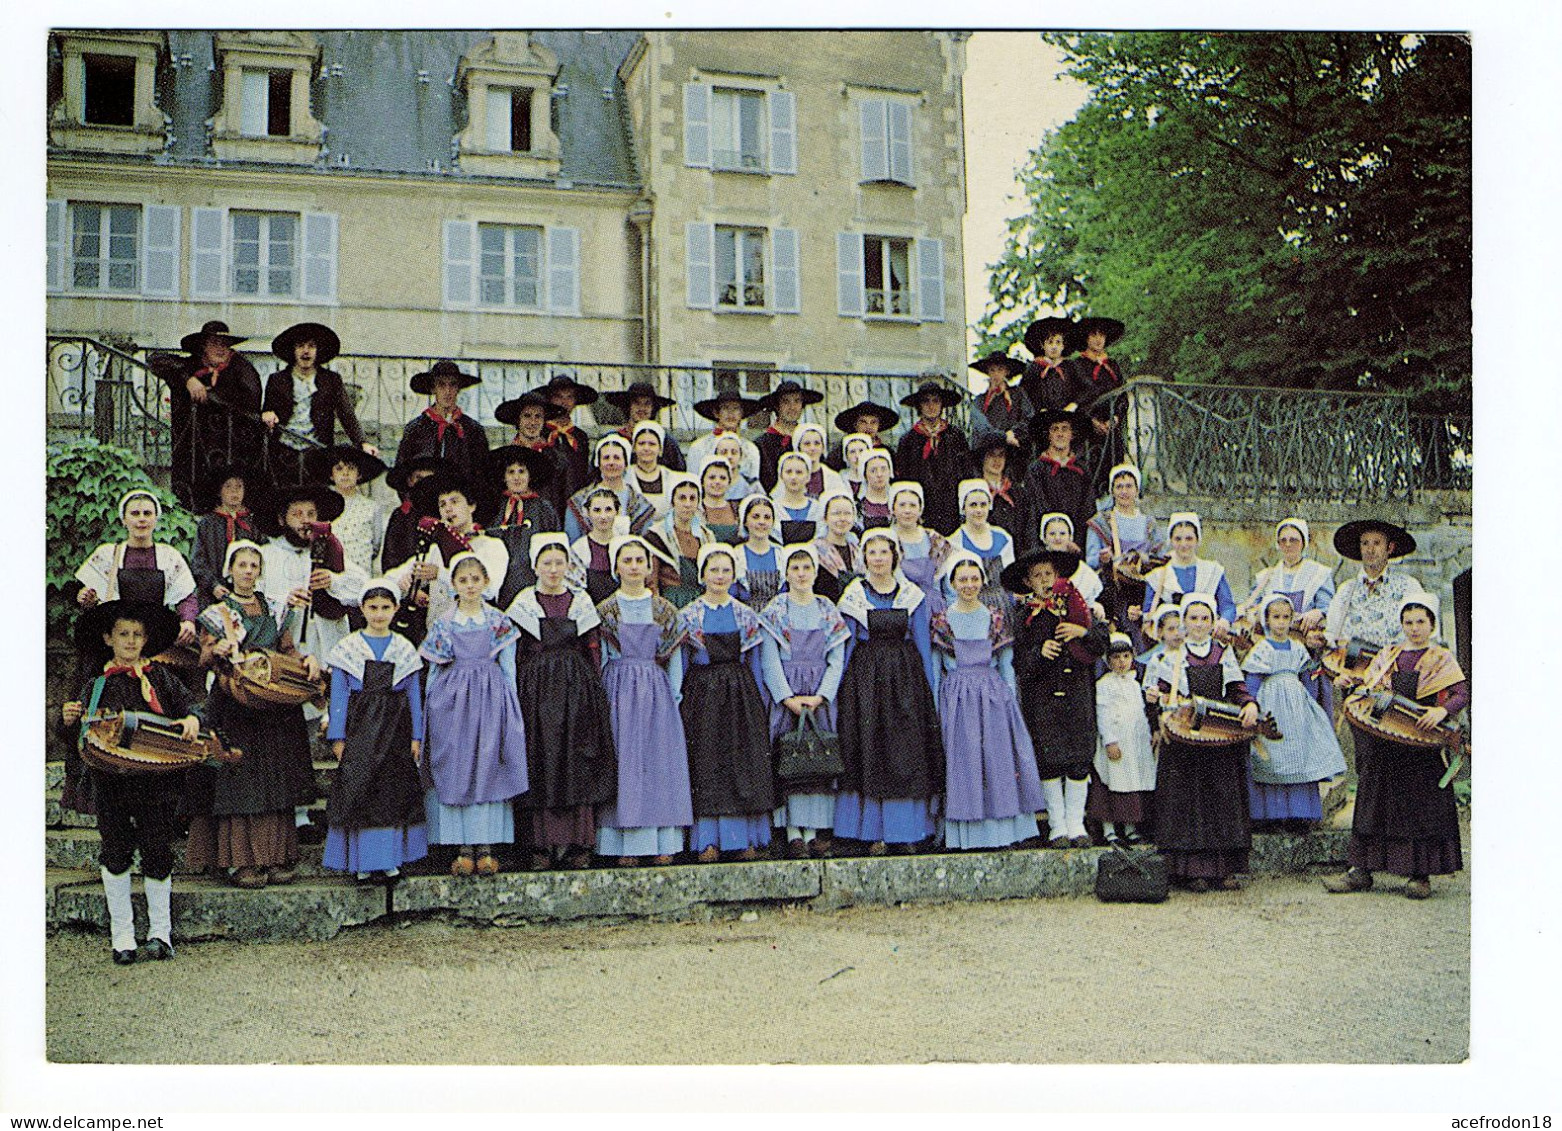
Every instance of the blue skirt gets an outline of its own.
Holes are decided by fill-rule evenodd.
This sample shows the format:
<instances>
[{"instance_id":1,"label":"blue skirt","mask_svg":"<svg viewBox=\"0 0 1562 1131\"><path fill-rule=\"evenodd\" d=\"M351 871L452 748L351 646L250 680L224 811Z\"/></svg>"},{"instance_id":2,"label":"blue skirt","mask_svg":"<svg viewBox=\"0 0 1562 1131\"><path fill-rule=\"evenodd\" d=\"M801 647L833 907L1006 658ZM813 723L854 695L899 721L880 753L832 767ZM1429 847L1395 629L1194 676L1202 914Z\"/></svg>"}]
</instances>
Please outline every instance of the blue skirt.
<instances>
[{"instance_id":1,"label":"blue skirt","mask_svg":"<svg viewBox=\"0 0 1562 1131\"><path fill-rule=\"evenodd\" d=\"M446 805L440 802L436 790L429 790L425 796L428 844L471 845L511 843L515 840L513 808L509 801L497 801L458 806Z\"/></svg>"},{"instance_id":2,"label":"blue skirt","mask_svg":"<svg viewBox=\"0 0 1562 1131\"><path fill-rule=\"evenodd\" d=\"M1013 817L972 820L944 819L944 840L946 847L967 849L984 848L1004 848L1040 834L1035 814L1024 814Z\"/></svg>"},{"instance_id":3,"label":"blue skirt","mask_svg":"<svg viewBox=\"0 0 1562 1131\"><path fill-rule=\"evenodd\" d=\"M408 827L373 828L350 830L333 826L329 828L324 847L322 863L325 868L345 872L365 872L388 871L427 856L428 839L426 825L419 824Z\"/></svg>"},{"instance_id":4,"label":"blue skirt","mask_svg":"<svg viewBox=\"0 0 1562 1131\"><path fill-rule=\"evenodd\" d=\"M1323 817L1321 797L1317 782L1282 785L1262 783L1250 780L1250 814L1253 820L1277 820L1298 819L1319 820Z\"/></svg>"},{"instance_id":5,"label":"blue skirt","mask_svg":"<svg viewBox=\"0 0 1562 1131\"><path fill-rule=\"evenodd\" d=\"M703 817L697 818L690 834L690 850L697 853L713 845L723 851L735 851L753 847L764 847L770 843L770 813L757 813L733 816Z\"/></svg>"},{"instance_id":6,"label":"blue skirt","mask_svg":"<svg viewBox=\"0 0 1562 1131\"><path fill-rule=\"evenodd\" d=\"M902 843L916 843L934 835L936 826L930 799L876 799L853 792L843 792L837 796L835 816L835 835L869 842Z\"/></svg>"},{"instance_id":7,"label":"blue skirt","mask_svg":"<svg viewBox=\"0 0 1562 1131\"><path fill-rule=\"evenodd\" d=\"M598 824L596 839L596 853L604 857L637 857L670 856L684 851L685 829L678 826L619 828Z\"/></svg>"}]
</instances>

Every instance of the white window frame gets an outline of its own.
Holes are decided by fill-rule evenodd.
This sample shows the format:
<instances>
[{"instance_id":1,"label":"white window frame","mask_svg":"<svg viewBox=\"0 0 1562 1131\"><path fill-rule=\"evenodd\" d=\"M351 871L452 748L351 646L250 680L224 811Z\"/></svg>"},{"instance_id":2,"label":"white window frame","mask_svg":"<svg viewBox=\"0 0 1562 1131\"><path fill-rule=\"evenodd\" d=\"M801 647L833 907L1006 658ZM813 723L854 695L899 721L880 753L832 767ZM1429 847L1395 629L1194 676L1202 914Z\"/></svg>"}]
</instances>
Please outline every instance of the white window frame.
<instances>
[{"instance_id":1,"label":"white window frame","mask_svg":"<svg viewBox=\"0 0 1562 1131\"><path fill-rule=\"evenodd\" d=\"M443 245L442 309L559 316L581 316L581 230L506 219L492 220L446 219L443 223ZM514 231L535 231L538 237L537 300L534 305L515 305ZM504 232L504 303L484 301L482 297L482 229L496 229Z\"/></svg>"},{"instance_id":2,"label":"white window frame","mask_svg":"<svg viewBox=\"0 0 1562 1131\"><path fill-rule=\"evenodd\" d=\"M877 232L867 233L842 231L837 233L837 295L839 316L863 320L915 323L941 322L946 320L944 240L937 238ZM869 243L875 240L880 241L876 250L880 257L880 279L888 280L890 262L888 256L894 244L905 243L906 249L904 300L896 304L886 300L896 292L889 288L878 288L870 292L868 286L868 257L874 250ZM870 302L870 297L881 293L886 298L876 303Z\"/></svg>"},{"instance_id":3,"label":"white window frame","mask_svg":"<svg viewBox=\"0 0 1562 1131\"><path fill-rule=\"evenodd\" d=\"M535 100L540 96L537 89L528 85L506 86L491 84L486 87L485 127L487 147L489 151L501 153L530 154L536 151L537 145L533 117ZM515 103L516 95L525 92L526 98L528 149L513 148Z\"/></svg>"},{"instance_id":4,"label":"white window frame","mask_svg":"<svg viewBox=\"0 0 1562 1131\"><path fill-rule=\"evenodd\" d=\"M865 318L904 321L916 321L916 242L912 237L884 235L865 233L863 237L863 255L862 270ZM897 244L904 245L903 289L897 291L890 286L893 247ZM868 286L870 259L874 250L869 241L878 241L880 279L887 285L875 289ZM898 304L903 309L893 309ZM879 300L875 309L875 297Z\"/></svg>"},{"instance_id":5,"label":"white window frame","mask_svg":"<svg viewBox=\"0 0 1562 1131\"><path fill-rule=\"evenodd\" d=\"M515 224L483 221L476 224L475 272L478 307L539 313L545 309L547 268L546 231L542 225ZM516 270L518 239L523 233L535 241L531 256L534 262L534 271L529 281L533 292L533 301L525 302L516 297L518 287L526 281ZM486 234L497 234L503 239L499 258L503 269L500 275L484 274L484 263L492 254L485 249ZM502 289L504 296L496 301L487 297L485 284L496 279Z\"/></svg>"},{"instance_id":6,"label":"white window frame","mask_svg":"<svg viewBox=\"0 0 1562 1131\"><path fill-rule=\"evenodd\" d=\"M731 225L715 225L713 253L713 307L719 311L730 312L764 313L770 310L772 281L768 230L758 227ZM745 277L747 254L755 243L758 247L760 277L756 284ZM723 243L729 240L732 246L733 275L728 278L719 277ZM758 287L758 301L747 301L750 287ZM730 287L734 295L734 301L723 300Z\"/></svg>"},{"instance_id":7,"label":"white window frame","mask_svg":"<svg viewBox=\"0 0 1562 1131\"><path fill-rule=\"evenodd\" d=\"M768 118L765 91L747 88L714 86L711 92L710 115L711 165L717 171L764 174L769 171L767 147ZM757 105L757 115L753 122L752 155L744 149L742 108L746 104ZM723 148L735 140L736 149ZM722 137L723 126L727 127L728 137Z\"/></svg>"},{"instance_id":8,"label":"white window frame","mask_svg":"<svg viewBox=\"0 0 1562 1131\"><path fill-rule=\"evenodd\" d=\"M141 294L144 279L145 221L144 209L141 205L118 202L71 201L67 209L67 226L65 234L68 249L66 278L68 291L84 294L129 296ZM97 253L89 257L79 254L77 219L89 211L98 213ZM121 232L116 238L110 231L111 214L118 209L131 214L131 227L129 233ZM131 281L129 286L115 287L106 282L115 264L131 266ZM110 244L114 238L122 239L128 235L132 242L131 254L127 257L112 257ZM98 284L84 284L78 281L78 268L88 263L95 265Z\"/></svg>"},{"instance_id":9,"label":"white window frame","mask_svg":"<svg viewBox=\"0 0 1562 1131\"><path fill-rule=\"evenodd\" d=\"M754 224L717 224L693 222L686 224L685 248L686 284L686 306L719 314L741 314L788 315L801 313L801 279L798 230ZM743 250L751 241L759 243L762 293L760 302L721 301L725 288L751 285L743 276ZM729 235L733 240L734 271L732 278L718 279L718 243Z\"/></svg>"},{"instance_id":10,"label":"white window frame","mask_svg":"<svg viewBox=\"0 0 1562 1131\"><path fill-rule=\"evenodd\" d=\"M297 212L245 209L232 209L227 216L228 259L225 281L231 295L236 298L270 301L298 299L302 288L303 256L303 214ZM289 286L285 291L272 289L271 274L284 266L271 262L278 241L273 238L271 230L274 222L284 218L292 223L291 256L285 267L289 274ZM253 265L240 265L238 249L241 242L237 232L237 222L242 217L255 217L257 221L257 262ZM256 290L243 290L239 284L240 269L257 271Z\"/></svg>"},{"instance_id":11,"label":"white window frame","mask_svg":"<svg viewBox=\"0 0 1562 1131\"><path fill-rule=\"evenodd\" d=\"M242 83L240 118L241 135L248 138L263 138L284 139L292 136L293 108L292 69L276 67L246 67L241 69ZM271 90L274 76L283 76L288 92L287 130L279 134L270 132Z\"/></svg>"},{"instance_id":12,"label":"white window frame","mask_svg":"<svg viewBox=\"0 0 1562 1131\"><path fill-rule=\"evenodd\" d=\"M683 89L683 159L686 167L707 169L717 172L757 175L795 175L798 171L796 94L790 91L738 84L697 82L685 83ZM752 164L744 164L741 158L741 114L737 110L746 96L762 99L755 140L757 151ZM718 161L717 100L730 102L739 133L739 150L722 150L725 158Z\"/></svg>"},{"instance_id":13,"label":"white window frame","mask_svg":"<svg viewBox=\"0 0 1562 1131\"><path fill-rule=\"evenodd\" d=\"M96 298L177 299L181 296L181 234L183 210L176 206L124 201L109 201L52 199L47 201L46 252L46 292L53 294L74 294ZM134 209L136 216L134 231L135 251L133 259L121 258L111 262L134 263L134 286L122 288L76 284L76 218L82 209L95 209L101 214L116 208ZM98 280L104 279L104 269L110 262L101 243L99 254L91 258L98 264Z\"/></svg>"}]
</instances>

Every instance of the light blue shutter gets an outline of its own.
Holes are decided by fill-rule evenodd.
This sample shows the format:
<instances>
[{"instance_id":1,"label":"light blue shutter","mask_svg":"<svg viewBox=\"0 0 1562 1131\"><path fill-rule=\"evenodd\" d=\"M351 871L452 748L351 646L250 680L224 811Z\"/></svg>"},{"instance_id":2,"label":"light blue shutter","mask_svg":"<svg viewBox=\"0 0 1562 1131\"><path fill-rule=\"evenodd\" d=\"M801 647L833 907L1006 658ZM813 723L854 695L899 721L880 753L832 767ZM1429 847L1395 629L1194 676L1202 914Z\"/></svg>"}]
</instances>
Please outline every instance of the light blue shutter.
<instances>
[{"instance_id":1,"label":"light blue shutter","mask_svg":"<svg viewBox=\"0 0 1562 1131\"><path fill-rule=\"evenodd\" d=\"M942 240L934 239L917 240L919 318L923 321L944 321L944 289Z\"/></svg>"},{"instance_id":2,"label":"light blue shutter","mask_svg":"<svg viewBox=\"0 0 1562 1131\"><path fill-rule=\"evenodd\" d=\"M887 144L887 103L881 99L865 99L859 102L861 133L862 180L875 181L887 179L889 175Z\"/></svg>"},{"instance_id":3,"label":"light blue shutter","mask_svg":"<svg viewBox=\"0 0 1562 1131\"><path fill-rule=\"evenodd\" d=\"M571 315L580 314L579 258L579 230L574 228L551 228L547 229L548 247L548 306L551 313Z\"/></svg>"},{"instance_id":4,"label":"light blue shutter","mask_svg":"<svg viewBox=\"0 0 1562 1131\"><path fill-rule=\"evenodd\" d=\"M179 207L148 205L143 210L144 233L143 238L142 293L151 297L177 298L179 294L179 274L181 211Z\"/></svg>"},{"instance_id":5,"label":"light blue shutter","mask_svg":"<svg viewBox=\"0 0 1562 1131\"><path fill-rule=\"evenodd\" d=\"M887 103L888 125L888 162L890 179L909 185L913 184L912 106L902 102L892 101Z\"/></svg>"},{"instance_id":6,"label":"light blue shutter","mask_svg":"<svg viewBox=\"0 0 1562 1131\"><path fill-rule=\"evenodd\" d=\"M218 299L224 297L226 291L225 268L226 215L223 208L192 208L192 244L190 290L192 298Z\"/></svg>"},{"instance_id":7,"label":"light blue shutter","mask_svg":"<svg viewBox=\"0 0 1562 1131\"><path fill-rule=\"evenodd\" d=\"M52 293L64 290L66 263L66 242L65 237L66 215L66 202L59 200L49 200L46 207L46 289Z\"/></svg>"},{"instance_id":8,"label":"light blue shutter","mask_svg":"<svg viewBox=\"0 0 1562 1131\"><path fill-rule=\"evenodd\" d=\"M706 83L684 83L684 134L685 164L692 167L711 168L711 88Z\"/></svg>"},{"instance_id":9,"label":"light blue shutter","mask_svg":"<svg viewBox=\"0 0 1562 1131\"><path fill-rule=\"evenodd\" d=\"M800 314L799 244L797 230L779 228L772 231L774 292L772 308L775 313Z\"/></svg>"},{"instance_id":10,"label":"light blue shutter","mask_svg":"<svg viewBox=\"0 0 1562 1131\"><path fill-rule=\"evenodd\" d=\"M270 76L268 71L246 69L241 72L242 82L240 116L241 120L240 131L245 136L266 136L268 132L269 106L269 88Z\"/></svg>"},{"instance_id":11,"label":"light blue shutter","mask_svg":"<svg viewBox=\"0 0 1562 1131\"><path fill-rule=\"evenodd\" d=\"M768 95L770 134L770 172L774 174L796 174L797 166L795 110L796 98L794 93L786 91L771 91Z\"/></svg>"},{"instance_id":12,"label":"light blue shutter","mask_svg":"<svg viewBox=\"0 0 1562 1131\"><path fill-rule=\"evenodd\" d=\"M714 305L714 224L687 223L686 230L687 305L692 308L709 309Z\"/></svg>"},{"instance_id":13,"label":"light blue shutter","mask_svg":"<svg viewBox=\"0 0 1562 1131\"><path fill-rule=\"evenodd\" d=\"M838 301L838 311L841 316L862 318L866 309L863 289L863 239L860 233L842 232L837 237Z\"/></svg>"},{"instance_id":14,"label":"light blue shutter","mask_svg":"<svg viewBox=\"0 0 1562 1131\"><path fill-rule=\"evenodd\" d=\"M448 308L463 308L475 305L476 289L476 268L475 259L476 223L469 221L449 220L444 223L443 250L444 290L444 305Z\"/></svg>"},{"instance_id":15,"label":"light blue shutter","mask_svg":"<svg viewBox=\"0 0 1562 1131\"><path fill-rule=\"evenodd\" d=\"M334 303L336 299L337 259L337 217L333 214L306 213L303 217L303 274L302 299L307 302L322 303Z\"/></svg>"}]
</instances>

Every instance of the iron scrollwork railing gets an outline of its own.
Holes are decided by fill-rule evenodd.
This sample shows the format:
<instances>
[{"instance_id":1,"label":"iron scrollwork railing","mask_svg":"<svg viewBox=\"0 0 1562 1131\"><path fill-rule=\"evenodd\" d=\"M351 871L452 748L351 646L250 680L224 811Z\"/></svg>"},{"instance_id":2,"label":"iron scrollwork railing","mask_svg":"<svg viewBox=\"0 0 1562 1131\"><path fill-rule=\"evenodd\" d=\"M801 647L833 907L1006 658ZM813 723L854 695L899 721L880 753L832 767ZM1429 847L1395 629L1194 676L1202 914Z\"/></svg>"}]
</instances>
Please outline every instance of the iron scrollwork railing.
<instances>
[{"instance_id":1,"label":"iron scrollwork railing","mask_svg":"<svg viewBox=\"0 0 1562 1131\"><path fill-rule=\"evenodd\" d=\"M1407 398L1397 395L1172 383L1140 377L1118 392L1128 454L1145 472L1148 488L1169 494L1328 499L1340 502L1407 500L1421 484Z\"/></svg>"},{"instance_id":2,"label":"iron scrollwork railing","mask_svg":"<svg viewBox=\"0 0 1562 1131\"><path fill-rule=\"evenodd\" d=\"M1468 415L1435 416L1412 414L1410 418L1418 487L1431 490L1473 490L1473 418Z\"/></svg>"}]
</instances>

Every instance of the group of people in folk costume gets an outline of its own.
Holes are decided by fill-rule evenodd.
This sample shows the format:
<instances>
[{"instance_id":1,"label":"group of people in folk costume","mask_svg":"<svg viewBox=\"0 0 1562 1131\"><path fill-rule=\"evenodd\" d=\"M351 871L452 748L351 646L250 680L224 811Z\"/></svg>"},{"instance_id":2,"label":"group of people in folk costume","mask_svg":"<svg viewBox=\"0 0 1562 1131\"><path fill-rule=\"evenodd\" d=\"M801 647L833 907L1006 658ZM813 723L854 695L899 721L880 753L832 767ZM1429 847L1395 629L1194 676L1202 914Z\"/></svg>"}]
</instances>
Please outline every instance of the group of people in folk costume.
<instances>
[{"instance_id":1,"label":"group of people in folk costume","mask_svg":"<svg viewBox=\"0 0 1562 1131\"><path fill-rule=\"evenodd\" d=\"M290 327L272 343L286 365L268 380L261 413L212 423L249 369L219 322L188 338L182 368L165 360L201 476L175 486L202 515L189 556L155 539L161 507L151 491L130 491L118 504L123 534L93 552L79 570L84 690L62 713L73 732L106 709L151 712L190 735L204 722L243 757L173 775L116 778L72 756L64 803L98 816L116 962L135 960L128 868L139 847L151 916L148 956L172 956L168 903L173 841L188 821L187 864L251 889L292 880L315 791L311 730L321 731L338 766L327 803L324 866L366 880L391 877L444 844L455 876L493 876L507 852L528 869L753 859L772 848L786 856L1091 845L1090 817L1108 845L1155 843L1189 890L1239 887L1256 822L1299 829L1321 819L1320 785L1346 769L1332 721L1336 688L1317 663L1323 648L1365 641L1377 655L1338 687L1390 688L1422 705L1420 725L1436 728L1468 702L1466 682L1451 654L1436 644L1438 601L1388 562L1414 549L1409 532L1377 520L1341 526L1333 544L1363 569L1336 590L1301 517L1276 526L1277 554L1239 607L1221 563L1200 556L1202 520L1190 511L1154 518L1135 466L1116 461L1093 487L1088 467L1116 442L1109 392L1121 379L1105 351L1120 323L1042 319L1026 334L1030 364L991 354L974 364L992 383L970 406L975 445L944 417L966 395L931 381L903 400L917 419L892 450L893 408L864 402L836 416L837 439L801 416L822 395L788 379L757 403L728 390L694 407L713 427L682 452L654 415L674 403L643 384L609 394L629 422L593 439L572 418L599 393L564 376L497 407L514 438L495 448L458 399L478 378L445 361L411 380L433 403L408 424L392 468L365 441L334 373L337 335L317 323ZM1329 890L1363 891L1379 869L1407 876L1412 897L1461 865L1456 812L1439 763L1420 749L1361 738L1351 867ZM221 677L256 652L292 659L306 679L327 679L328 697L287 707L240 701ZM1194 697L1228 703L1245 729L1270 716L1282 736L1193 747L1159 725ZM837 738L843 771L830 781L779 781L775 744L807 714ZM382 474L402 501L385 509L366 490ZM751 439L741 425L763 408L775 421ZM275 481L280 466L296 466L300 483Z\"/></svg>"}]
</instances>

